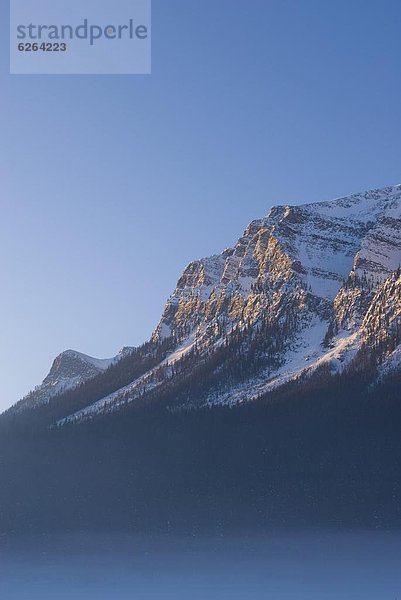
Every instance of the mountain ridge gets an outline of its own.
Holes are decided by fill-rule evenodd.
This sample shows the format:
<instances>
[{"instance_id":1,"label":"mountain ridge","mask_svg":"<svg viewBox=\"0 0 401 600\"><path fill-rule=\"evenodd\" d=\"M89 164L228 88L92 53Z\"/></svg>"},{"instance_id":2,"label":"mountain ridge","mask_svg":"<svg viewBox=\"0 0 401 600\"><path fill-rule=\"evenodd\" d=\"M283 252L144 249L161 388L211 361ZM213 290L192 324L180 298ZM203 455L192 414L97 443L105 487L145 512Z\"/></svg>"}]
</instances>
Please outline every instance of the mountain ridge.
<instances>
[{"instance_id":1,"label":"mountain ridge","mask_svg":"<svg viewBox=\"0 0 401 600\"><path fill-rule=\"evenodd\" d=\"M398 367L398 326L401 315L398 269L401 263L401 184L329 201L291 206L281 205L271 208L266 217L251 222L235 246L217 255L191 262L184 270L151 338L151 355L164 343L167 351L160 353L160 361L128 384L93 402L59 419L59 423L73 422L118 410L170 384L171 379L193 370L202 362L223 361L214 367L224 373L228 363L240 366L252 351L259 370L249 365L240 382L231 374L207 392L198 405L223 404L251 401L291 380L300 380L324 367L334 373L350 368L369 345L380 348L375 355L376 362ZM65 358L76 359L81 368L63 388L47 386L45 379L39 394L34 391L19 405L21 410L62 398L64 391L82 387L92 378L107 377L108 368L122 360L120 355L105 363L67 350ZM384 325L382 312L393 307L391 330ZM226 346L239 356L222 358Z\"/></svg>"}]
</instances>

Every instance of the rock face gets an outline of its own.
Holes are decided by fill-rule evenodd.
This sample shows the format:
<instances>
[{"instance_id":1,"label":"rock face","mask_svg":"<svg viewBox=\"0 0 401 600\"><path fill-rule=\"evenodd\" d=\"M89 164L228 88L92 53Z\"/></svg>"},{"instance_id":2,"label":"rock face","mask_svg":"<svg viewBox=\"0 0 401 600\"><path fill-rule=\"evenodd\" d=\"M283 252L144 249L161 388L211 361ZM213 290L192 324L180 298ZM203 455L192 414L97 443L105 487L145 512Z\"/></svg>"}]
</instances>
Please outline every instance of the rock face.
<instances>
[{"instance_id":1,"label":"rock face","mask_svg":"<svg viewBox=\"0 0 401 600\"><path fill-rule=\"evenodd\" d=\"M396 366L401 349L399 346L401 342L401 272L398 268L383 284L379 286L371 304L366 312L360 332L362 338L367 350L373 352L374 354L385 358L384 362L381 366L382 371Z\"/></svg>"},{"instance_id":2,"label":"rock face","mask_svg":"<svg viewBox=\"0 0 401 600\"><path fill-rule=\"evenodd\" d=\"M185 270L168 302L150 343L153 352L167 341L171 347L167 356L139 378L66 418L71 421L113 411L163 389L184 372L195 371L200 362L211 365L209 375L210 384L201 397L188 399L191 405L242 402L251 400L286 382L306 376L324 365L333 371L352 365L362 353L376 348L375 362L397 368L400 321L401 207L401 185L321 203L273 207L265 218L252 222L234 247L218 255L192 262ZM54 392L91 378L112 363L99 361L74 353L57 358L48 377L34 393L35 402L47 402ZM222 379L216 384L218 372Z\"/></svg>"},{"instance_id":3,"label":"rock face","mask_svg":"<svg viewBox=\"0 0 401 600\"><path fill-rule=\"evenodd\" d=\"M290 293L300 295L299 308L314 306L313 310L325 319L336 302L338 319L345 324L351 319L344 314L349 309L347 298L356 294L349 294L344 284L349 278L365 280L372 288L383 282L399 265L401 253L401 186L396 186L329 202L297 206L281 206L272 208L267 217L250 224L233 250L226 250L223 254L191 263L186 269L168 303L154 336L155 340L172 335L181 339L196 328L201 336L203 328L218 323L224 328L248 319L252 324L267 311L274 317L282 299Z\"/></svg>"}]
</instances>

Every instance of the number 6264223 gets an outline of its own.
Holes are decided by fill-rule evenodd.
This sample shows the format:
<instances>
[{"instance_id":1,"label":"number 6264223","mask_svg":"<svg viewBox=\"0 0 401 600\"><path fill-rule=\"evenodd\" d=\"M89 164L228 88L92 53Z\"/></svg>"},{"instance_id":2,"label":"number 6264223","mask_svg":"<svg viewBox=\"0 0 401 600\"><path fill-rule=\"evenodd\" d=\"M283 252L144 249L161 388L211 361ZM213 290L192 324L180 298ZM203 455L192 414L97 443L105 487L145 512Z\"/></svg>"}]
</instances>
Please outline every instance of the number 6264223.
<instances>
[{"instance_id":1,"label":"number 6264223","mask_svg":"<svg viewBox=\"0 0 401 600\"><path fill-rule=\"evenodd\" d=\"M40 44L38 43L31 43L25 42L27 43L22 43L18 44L18 51L25 52L36 52L40 51L45 52L65 52L67 49L67 43L58 43L44 42Z\"/></svg>"}]
</instances>

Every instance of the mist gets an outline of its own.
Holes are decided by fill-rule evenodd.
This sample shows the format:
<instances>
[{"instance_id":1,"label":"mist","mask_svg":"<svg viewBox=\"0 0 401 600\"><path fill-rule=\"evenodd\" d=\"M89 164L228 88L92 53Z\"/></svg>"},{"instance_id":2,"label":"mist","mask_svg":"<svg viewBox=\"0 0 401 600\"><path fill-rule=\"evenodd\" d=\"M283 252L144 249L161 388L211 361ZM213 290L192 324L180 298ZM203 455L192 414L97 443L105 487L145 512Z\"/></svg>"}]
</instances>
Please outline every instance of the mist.
<instances>
[{"instance_id":1,"label":"mist","mask_svg":"<svg viewBox=\"0 0 401 600\"><path fill-rule=\"evenodd\" d=\"M361 533L338 534L322 533L273 534L268 536L213 537L140 536L102 534L60 535L2 538L0 554L0 597L9 600L48 600L52 599L101 600L155 599L168 598L179 600L223 600L227 599L270 600L393 600L401 594L401 534Z\"/></svg>"}]
</instances>

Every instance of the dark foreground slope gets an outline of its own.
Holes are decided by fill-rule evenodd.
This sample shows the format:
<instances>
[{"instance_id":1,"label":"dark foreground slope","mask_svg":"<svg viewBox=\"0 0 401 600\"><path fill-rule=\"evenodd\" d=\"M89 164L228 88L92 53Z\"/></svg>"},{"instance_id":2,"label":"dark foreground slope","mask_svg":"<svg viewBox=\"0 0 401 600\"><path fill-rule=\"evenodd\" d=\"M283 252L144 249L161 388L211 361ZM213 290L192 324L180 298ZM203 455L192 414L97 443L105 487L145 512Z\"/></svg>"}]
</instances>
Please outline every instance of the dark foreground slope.
<instances>
[{"instance_id":1,"label":"dark foreground slope","mask_svg":"<svg viewBox=\"0 0 401 600\"><path fill-rule=\"evenodd\" d=\"M350 377L327 381L316 378L306 385L287 389L254 403L234 408L218 408L171 413L159 405L147 409L131 410L83 424L52 429L0 422L0 514L2 531L97 529L107 528L139 531L260 529L280 526L398 528L401 524L401 379L395 375L386 385L369 391Z\"/></svg>"}]
</instances>

